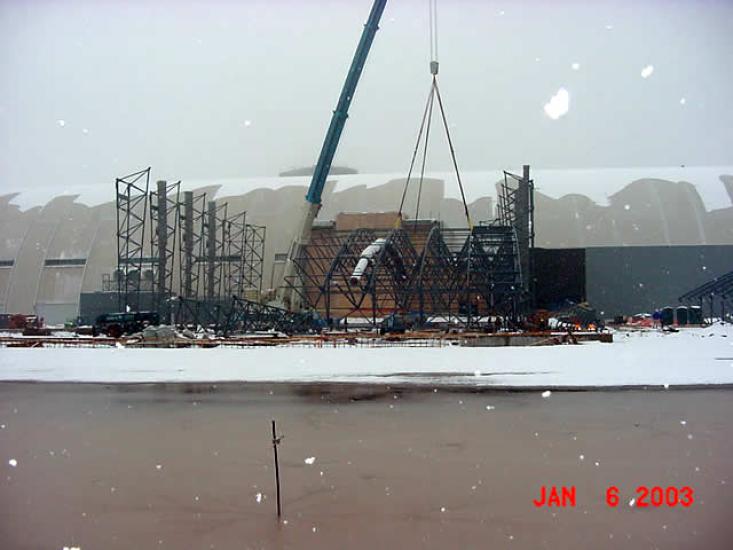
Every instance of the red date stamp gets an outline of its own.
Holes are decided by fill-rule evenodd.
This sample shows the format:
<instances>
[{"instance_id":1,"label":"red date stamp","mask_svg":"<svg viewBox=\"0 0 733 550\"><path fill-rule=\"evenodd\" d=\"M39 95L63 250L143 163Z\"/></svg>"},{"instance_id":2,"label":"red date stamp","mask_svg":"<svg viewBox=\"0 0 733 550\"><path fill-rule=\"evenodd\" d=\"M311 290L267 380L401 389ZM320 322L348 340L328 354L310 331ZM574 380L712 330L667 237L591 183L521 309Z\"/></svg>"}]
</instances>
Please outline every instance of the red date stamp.
<instances>
[{"instance_id":1,"label":"red date stamp","mask_svg":"<svg viewBox=\"0 0 733 550\"><path fill-rule=\"evenodd\" d=\"M651 506L656 507L690 507L694 502L694 489L688 486L684 486L679 488L674 486L663 487L659 486L649 487L641 485L637 487L635 491L635 497L630 501L630 505L642 508ZM616 486L607 487L606 494L606 502L609 507L617 507L620 501L619 490Z\"/></svg>"},{"instance_id":2,"label":"red date stamp","mask_svg":"<svg viewBox=\"0 0 733 550\"><path fill-rule=\"evenodd\" d=\"M648 487L643 485L636 488L634 497L629 501L629 505L640 508L653 507L690 507L694 502L694 488L687 486L680 487L672 486L663 487L659 486ZM576 486L546 486L542 485L538 498L531 500L536 508L550 507L575 507L577 499ZM607 506L614 508L618 506L621 501L621 494L619 488L615 486L611 486L606 489L605 499Z\"/></svg>"},{"instance_id":3,"label":"red date stamp","mask_svg":"<svg viewBox=\"0 0 733 550\"><path fill-rule=\"evenodd\" d=\"M568 487L564 486L559 488L555 486L541 486L540 495L538 499L533 499L534 507L575 507L576 503L576 490L575 486Z\"/></svg>"}]
</instances>

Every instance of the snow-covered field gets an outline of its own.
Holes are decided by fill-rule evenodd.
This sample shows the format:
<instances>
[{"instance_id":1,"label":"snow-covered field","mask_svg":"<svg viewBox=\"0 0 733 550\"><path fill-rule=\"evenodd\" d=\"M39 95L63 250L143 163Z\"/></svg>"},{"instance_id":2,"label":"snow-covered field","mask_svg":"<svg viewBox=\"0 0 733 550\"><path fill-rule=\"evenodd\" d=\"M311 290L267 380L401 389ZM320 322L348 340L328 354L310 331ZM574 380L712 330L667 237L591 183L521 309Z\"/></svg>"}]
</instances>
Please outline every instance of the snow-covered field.
<instances>
[{"instance_id":1,"label":"snow-covered field","mask_svg":"<svg viewBox=\"0 0 733 550\"><path fill-rule=\"evenodd\" d=\"M658 332L616 332L614 344L593 342L576 346L489 348L272 348L170 349L80 348L0 349L0 380L112 382L345 382L392 384L462 385L507 387L581 387L733 384L733 328L717 326L705 329L689 329L669 334Z\"/></svg>"}]
</instances>

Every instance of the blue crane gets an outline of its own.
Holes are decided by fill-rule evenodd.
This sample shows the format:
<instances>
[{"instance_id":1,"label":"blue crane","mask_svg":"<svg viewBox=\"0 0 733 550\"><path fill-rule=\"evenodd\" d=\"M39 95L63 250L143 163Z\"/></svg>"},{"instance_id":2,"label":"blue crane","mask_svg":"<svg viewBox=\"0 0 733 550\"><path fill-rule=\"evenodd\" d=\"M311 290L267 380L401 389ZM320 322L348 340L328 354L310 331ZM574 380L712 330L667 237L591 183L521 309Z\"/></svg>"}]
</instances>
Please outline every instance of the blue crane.
<instances>
[{"instance_id":1,"label":"blue crane","mask_svg":"<svg viewBox=\"0 0 733 550\"><path fill-rule=\"evenodd\" d=\"M364 28L325 137L309 187L298 231L292 243L278 294L278 301L290 310L299 310L300 306L298 293L293 291L293 285L287 283L296 277L295 259L303 246L307 245L310 240L311 229L321 205L322 194L348 115L348 111L365 64L383 12L386 4L386 0L375 0Z\"/></svg>"},{"instance_id":2,"label":"blue crane","mask_svg":"<svg viewBox=\"0 0 733 550\"><path fill-rule=\"evenodd\" d=\"M348 111L365 64L387 0L375 0L363 31L340 95L336 108L333 113L311 181L306 198L309 203L316 204L321 204L321 197L348 115Z\"/></svg>"}]
</instances>

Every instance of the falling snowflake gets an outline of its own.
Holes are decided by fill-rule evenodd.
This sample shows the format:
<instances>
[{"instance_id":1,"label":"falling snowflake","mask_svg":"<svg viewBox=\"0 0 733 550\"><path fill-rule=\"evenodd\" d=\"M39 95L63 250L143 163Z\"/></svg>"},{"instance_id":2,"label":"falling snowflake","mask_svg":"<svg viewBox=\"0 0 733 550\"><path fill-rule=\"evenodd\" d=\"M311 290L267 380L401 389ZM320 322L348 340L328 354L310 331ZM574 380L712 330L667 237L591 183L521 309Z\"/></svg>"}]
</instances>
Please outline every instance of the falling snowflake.
<instances>
[{"instance_id":1,"label":"falling snowflake","mask_svg":"<svg viewBox=\"0 0 733 550\"><path fill-rule=\"evenodd\" d=\"M569 102L570 98L569 93L566 89L561 87L558 90L544 106L544 111L547 116L553 120L556 120L565 115L569 110Z\"/></svg>"},{"instance_id":2,"label":"falling snowflake","mask_svg":"<svg viewBox=\"0 0 733 550\"><path fill-rule=\"evenodd\" d=\"M161 464L157 464L156 467L157 470L161 470L162 469L162 465Z\"/></svg>"},{"instance_id":3,"label":"falling snowflake","mask_svg":"<svg viewBox=\"0 0 733 550\"><path fill-rule=\"evenodd\" d=\"M633 498L629 501L628 505L631 507L634 507L636 503L636 499L634 498Z\"/></svg>"},{"instance_id":4,"label":"falling snowflake","mask_svg":"<svg viewBox=\"0 0 733 550\"><path fill-rule=\"evenodd\" d=\"M9 460L8 463L8 464L12 467L16 468L18 463L16 459L13 458Z\"/></svg>"},{"instance_id":5,"label":"falling snowflake","mask_svg":"<svg viewBox=\"0 0 733 550\"><path fill-rule=\"evenodd\" d=\"M257 503L261 503L262 499L262 493L260 493L258 492L255 497Z\"/></svg>"},{"instance_id":6,"label":"falling snowflake","mask_svg":"<svg viewBox=\"0 0 733 550\"><path fill-rule=\"evenodd\" d=\"M548 398L550 397L552 393L550 390L545 390L547 391L542 392L541 396L543 397L541 398Z\"/></svg>"},{"instance_id":7,"label":"falling snowflake","mask_svg":"<svg viewBox=\"0 0 733 550\"><path fill-rule=\"evenodd\" d=\"M632 208L631 207L629 204L625 204L624 207L625 210L628 211Z\"/></svg>"},{"instance_id":8,"label":"falling snowflake","mask_svg":"<svg viewBox=\"0 0 733 550\"><path fill-rule=\"evenodd\" d=\"M62 119L58 119L56 122L59 127L63 127L66 125L66 121Z\"/></svg>"},{"instance_id":9,"label":"falling snowflake","mask_svg":"<svg viewBox=\"0 0 733 550\"><path fill-rule=\"evenodd\" d=\"M487 405L486 408L487 411L490 411L495 409L495 406Z\"/></svg>"},{"instance_id":10,"label":"falling snowflake","mask_svg":"<svg viewBox=\"0 0 733 550\"><path fill-rule=\"evenodd\" d=\"M474 372L474 376L476 377L480 377L481 375L481 371L479 370L475 370Z\"/></svg>"},{"instance_id":11,"label":"falling snowflake","mask_svg":"<svg viewBox=\"0 0 733 550\"><path fill-rule=\"evenodd\" d=\"M571 66L572 70L578 71L580 68L580 64L577 62L573 62Z\"/></svg>"},{"instance_id":12,"label":"falling snowflake","mask_svg":"<svg viewBox=\"0 0 733 550\"><path fill-rule=\"evenodd\" d=\"M579 458L582 462L583 461L585 457L583 456L585 455L581 454L580 453Z\"/></svg>"},{"instance_id":13,"label":"falling snowflake","mask_svg":"<svg viewBox=\"0 0 733 550\"><path fill-rule=\"evenodd\" d=\"M642 78L646 79L652 75L654 71L654 66L652 65L647 65L642 69L640 74Z\"/></svg>"},{"instance_id":14,"label":"falling snowflake","mask_svg":"<svg viewBox=\"0 0 733 550\"><path fill-rule=\"evenodd\" d=\"M310 465L314 464L314 463L316 459L315 457L306 457L308 458L304 459L304 463Z\"/></svg>"},{"instance_id":15,"label":"falling snowflake","mask_svg":"<svg viewBox=\"0 0 733 550\"><path fill-rule=\"evenodd\" d=\"M680 424L684 426L687 423L686 420L682 420L681 419Z\"/></svg>"},{"instance_id":16,"label":"falling snowflake","mask_svg":"<svg viewBox=\"0 0 733 550\"><path fill-rule=\"evenodd\" d=\"M686 103L686 99L685 97L681 97L679 101L680 105L685 105Z\"/></svg>"}]
</instances>

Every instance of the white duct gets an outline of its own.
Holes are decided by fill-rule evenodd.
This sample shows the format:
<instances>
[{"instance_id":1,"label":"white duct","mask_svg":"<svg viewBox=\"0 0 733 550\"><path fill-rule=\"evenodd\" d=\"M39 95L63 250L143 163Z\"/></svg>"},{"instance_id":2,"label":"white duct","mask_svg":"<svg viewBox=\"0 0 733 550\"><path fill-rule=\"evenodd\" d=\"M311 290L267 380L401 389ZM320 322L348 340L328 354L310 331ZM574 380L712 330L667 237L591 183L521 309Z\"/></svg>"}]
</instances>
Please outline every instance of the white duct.
<instances>
[{"instance_id":1,"label":"white duct","mask_svg":"<svg viewBox=\"0 0 733 550\"><path fill-rule=\"evenodd\" d=\"M363 250L360 256L360 258L351 275L349 282L352 285L358 285L366 270L375 256L379 253L386 243L386 239L382 238L377 239Z\"/></svg>"}]
</instances>

